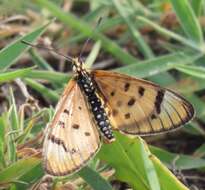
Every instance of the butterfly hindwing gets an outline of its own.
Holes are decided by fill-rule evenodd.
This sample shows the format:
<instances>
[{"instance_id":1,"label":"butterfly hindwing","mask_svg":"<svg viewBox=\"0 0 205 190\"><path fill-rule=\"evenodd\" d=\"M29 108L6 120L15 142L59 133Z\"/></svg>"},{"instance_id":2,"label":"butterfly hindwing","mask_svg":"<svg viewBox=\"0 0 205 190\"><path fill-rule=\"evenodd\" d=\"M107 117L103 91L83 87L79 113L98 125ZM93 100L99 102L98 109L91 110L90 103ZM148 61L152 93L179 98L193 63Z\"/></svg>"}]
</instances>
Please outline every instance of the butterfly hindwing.
<instances>
[{"instance_id":1,"label":"butterfly hindwing","mask_svg":"<svg viewBox=\"0 0 205 190\"><path fill-rule=\"evenodd\" d=\"M129 134L149 135L151 134L158 133L174 129L184 124L190 120L193 116L194 112L192 105L179 95L169 90L147 81L139 79L118 73L112 72L103 71L99 70L100 71L92 71L91 73L92 77L95 81L102 96L106 105L108 106L109 110L108 114L112 124L113 124L113 128Z\"/></svg>"},{"instance_id":2,"label":"butterfly hindwing","mask_svg":"<svg viewBox=\"0 0 205 190\"><path fill-rule=\"evenodd\" d=\"M44 166L47 172L52 175L66 175L74 172L79 170L83 166L92 158L99 148L100 144L100 141L98 132L92 117L89 111L87 103L76 81L71 80L68 85L63 94L56 108L56 112L54 117L52 121L49 125L44 142L43 148L44 162Z\"/></svg>"}]
</instances>

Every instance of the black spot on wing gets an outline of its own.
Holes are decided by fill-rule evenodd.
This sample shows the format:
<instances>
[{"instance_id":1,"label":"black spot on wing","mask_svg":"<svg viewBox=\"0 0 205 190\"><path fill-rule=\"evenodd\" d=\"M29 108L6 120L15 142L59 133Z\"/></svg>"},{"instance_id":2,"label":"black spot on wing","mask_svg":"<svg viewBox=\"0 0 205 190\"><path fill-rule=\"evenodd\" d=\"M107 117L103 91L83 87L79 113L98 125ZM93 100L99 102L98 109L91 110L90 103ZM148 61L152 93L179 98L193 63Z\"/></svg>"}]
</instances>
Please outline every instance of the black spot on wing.
<instances>
[{"instance_id":1,"label":"black spot on wing","mask_svg":"<svg viewBox=\"0 0 205 190\"><path fill-rule=\"evenodd\" d=\"M69 115L69 110L65 109L64 110L63 112Z\"/></svg>"},{"instance_id":2,"label":"black spot on wing","mask_svg":"<svg viewBox=\"0 0 205 190\"><path fill-rule=\"evenodd\" d=\"M152 120L157 118L155 114L152 114L151 117Z\"/></svg>"},{"instance_id":3,"label":"black spot on wing","mask_svg":"<svg viewBox=\"0 0 205 190\"><path fill-rule=\"evenodd\" d=\"M127 102L128 106L133 106L135 104L136 100L136 99L132 97L128 102L128 104Z\"/></svg>"},{"instance_id":4,"label":"black spot on wing","mask_svg":"<svg viewBox=\"0 0 205 190\"><path fill-rule=\"evenodd\" d=\"M118 110L114 109L113 109L112 114L115 118L116 115L118 115Z\"/></svg>"},{"instance_id":5,"label":"black spot on wing","mask_svg":"<svg viewBox=\"0 0 205 190\"><path fill-rule=\"evenodd\" d=\"M112 96L116 95L115 94L115 91L113 91L109 94Z\"/></svg>"},{"instance_id":6,"label":"black spot on wing","mask_svg":"<svg viewBox=\"0 0 205 190\"><path fill-rule=\"evenodd\" d=\"M130 117L130 113L127 113L123 116L125 116L125 119L129 119Z\"/></svg>"},{"instance_id":7,"label":"black spot on wing","mask_svg":"<svg viewBox=\"0 0 205 190\"><path fill-rule=\"evenodd\" d=\"M84 136L90 136L90 133L88 132L83 133L86 135Z\"/></svg>"},{"instance_id":8,"label":"black spot on wing","mask_svg":"<svg viewBox=\"0 0 205 190\"><path fill-rule=\"evenodd\" d=\"M129 90L130 84L131 83L125 83L124 87L124 91L127 92Z\"/></svg>"},{"instance_id":9,"label":"black spot on wing","mask_svg":"<svg viewBox=\"0 0 205 190\"><path fill-rule=\"evenodd\" d=\"M165 90L161 89L157 92L157 95L155 99L155 107L157 114L160 114L161 112L161 104L162 104L165 92Z\"/></svg>"},{"instance_id":10,"label":"black spot on wing","mask_svg":"<svg viewBox=\"0 0 205 190\"><path fill-rule=\"evenodd\" d=\"M62 146L65 151L65 152L69 152L69 150L67 149L65 144L64 141L59 138L58 138L53 135L49 135L48 138L48 140L50 140L54 143L60 146Z\"/></svg>"},{"instance_id":11,"label":"black spot on wing","mask_svg":"<svg viewBox=\"0 0 205 190\"><path fill-rule=\"evenodd\" d=\"M73 123L72 128L77 129L79 129L80 126L78 124L74 124Z\"/></svg>"},{"instance_id":12,"label":"black spot on wing","mask_svg":"<svg viewBox=\"0 0 205 190\"><path fill-rule=\"evenodd\" d=\"M139 95L142 97L144 95L145 89L144 88L140 86L138 90Z\"/></svg>"}]
</instances>

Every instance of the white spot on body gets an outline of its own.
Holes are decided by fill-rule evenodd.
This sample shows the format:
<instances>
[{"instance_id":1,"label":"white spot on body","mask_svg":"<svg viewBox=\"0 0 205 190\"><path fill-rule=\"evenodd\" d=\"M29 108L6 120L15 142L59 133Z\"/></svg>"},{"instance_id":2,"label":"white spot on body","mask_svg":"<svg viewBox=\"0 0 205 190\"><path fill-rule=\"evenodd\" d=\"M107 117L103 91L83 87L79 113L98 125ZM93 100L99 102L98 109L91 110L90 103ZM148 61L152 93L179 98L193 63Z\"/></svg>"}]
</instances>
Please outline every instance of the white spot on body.
<instances>
[{"instance_id":1,"label":"white spot on body","mask_svg":"<svg viewBox=\"0 0 205 190\"><path fill-rule=\"evenodd\" d=\"M105 124L104 120L103 122L102 120L99 124L100 126L101 124L101 126Z\"/></svg>"},{"instance_id":2,"label":"white spot on body","mask_svg":"<svg viewBox=\"0 0 205 190\"><path fill-rule=\"evenodd\" d=\"M99 119L102 117L101 114L98 114L97 117Z\"/></svg>"},{"instance_id":3,"label":"white spot on body","mask_svg":"<svg viewBox=\"0 0 205 190\"><path fill-rule=\"evenodd\" d=\"M102 130L102 131L106 131L107 129L107 127L103 127Z\"/></svg>"}]
</instances>

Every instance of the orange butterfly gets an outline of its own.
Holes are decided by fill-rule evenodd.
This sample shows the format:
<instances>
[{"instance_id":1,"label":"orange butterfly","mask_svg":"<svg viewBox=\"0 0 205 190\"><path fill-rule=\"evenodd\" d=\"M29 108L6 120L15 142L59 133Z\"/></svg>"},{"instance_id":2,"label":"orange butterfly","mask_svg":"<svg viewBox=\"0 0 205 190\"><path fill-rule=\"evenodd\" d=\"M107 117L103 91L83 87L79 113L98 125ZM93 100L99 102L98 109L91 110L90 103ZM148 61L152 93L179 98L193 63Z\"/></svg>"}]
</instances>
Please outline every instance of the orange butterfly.
<instances>
[{"instance_id":1,"label":"orange butterfly","mask_svg":"<svg viewBox=\"0 0 205 190\"><path fill-rule=\"evenodd\" d=\"M83 67L84 63L79 58L71 58L73 69L75 76L68 84L64 91L56 108L56 111L52 122L48 125L44 142L43 149L44 166L47 173L58 176L71 174L82 168L96 153L100 146L100 136L107 142L111 142L115 140L112 130L117 130L125 134L140 135L150 135L173 130L186 123L194 116L194 109L191 104L179 95L172 91L161 87L153 83L118 73L114 72L97 70L89 72Z\"/></svg>"}]
</instances>

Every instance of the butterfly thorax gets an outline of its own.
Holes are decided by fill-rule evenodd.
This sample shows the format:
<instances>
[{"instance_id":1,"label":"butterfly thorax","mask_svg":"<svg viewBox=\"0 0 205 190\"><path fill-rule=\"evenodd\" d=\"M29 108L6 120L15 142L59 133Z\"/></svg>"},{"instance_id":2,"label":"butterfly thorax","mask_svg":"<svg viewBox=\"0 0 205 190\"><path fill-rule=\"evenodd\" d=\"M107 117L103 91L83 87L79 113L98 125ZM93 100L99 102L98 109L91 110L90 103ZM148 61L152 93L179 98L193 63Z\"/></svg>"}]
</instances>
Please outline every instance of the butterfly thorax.
<instances>
[{"instance_id":1,"label":"butterfly thorax","mask_svg":"<svg viewBox=\"0 0 205 190\"><path fill-rule=\"evenodd\" d=\"M114 138L109 120L102 101L99 96L99 93L96 87L95 81L93 81L93 80L88 72L83 67L83 63L76 59L75 58L74 71L76 74L75 80L76 79L78 84L82 90L86 98L92 113L94 117L96 123L99 128L101 133L108 142L112 141L115 139Z\"/></svg>"}]
</instances>

